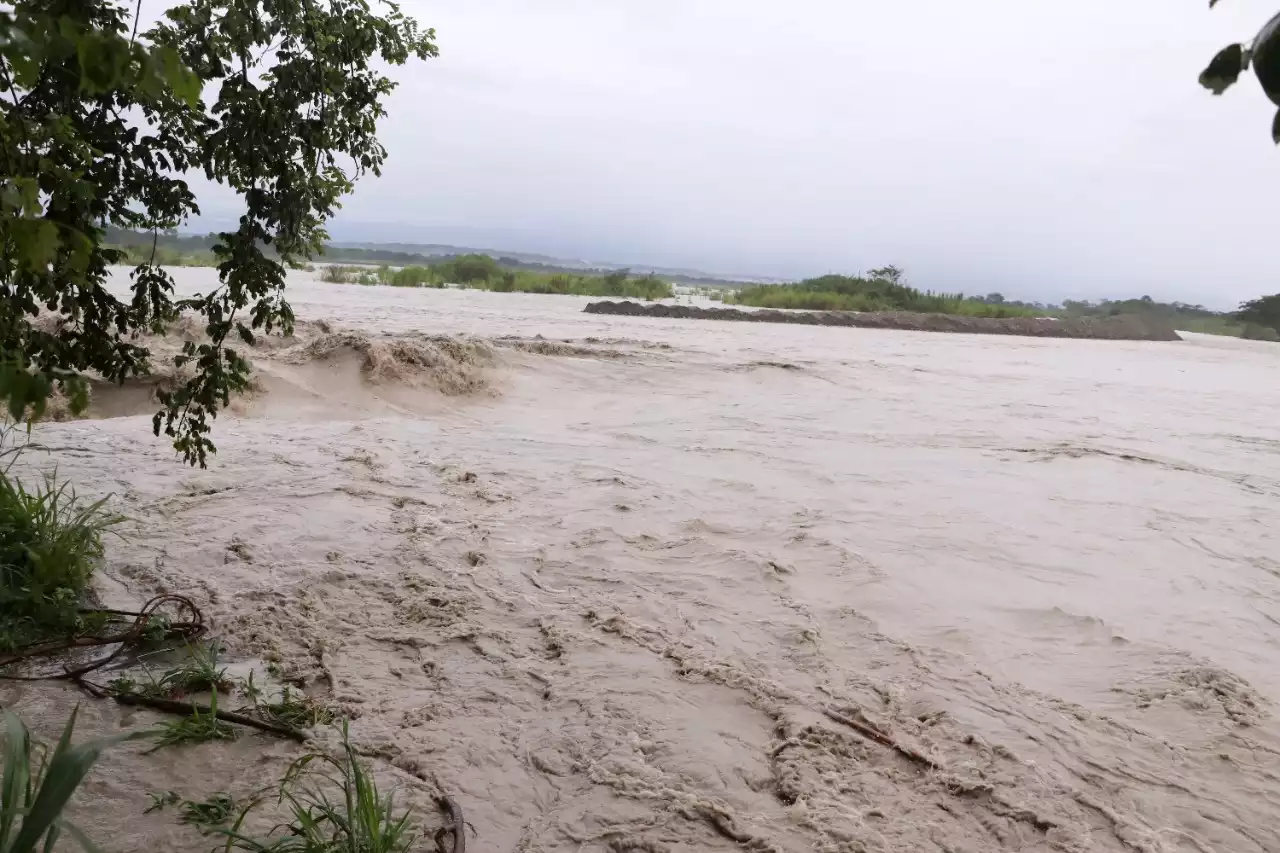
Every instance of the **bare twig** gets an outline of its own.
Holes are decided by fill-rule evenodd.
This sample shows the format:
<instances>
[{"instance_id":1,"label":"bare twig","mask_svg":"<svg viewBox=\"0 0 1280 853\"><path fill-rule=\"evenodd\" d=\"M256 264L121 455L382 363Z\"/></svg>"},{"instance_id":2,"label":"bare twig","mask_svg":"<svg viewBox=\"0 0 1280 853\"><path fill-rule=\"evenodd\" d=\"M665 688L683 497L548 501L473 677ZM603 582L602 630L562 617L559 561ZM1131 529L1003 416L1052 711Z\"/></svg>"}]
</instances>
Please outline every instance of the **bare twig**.
<instances>
[{"instance_id":1,"label":"bare twig","mask_svg":"<svg viewBox=\"0 0 1280 853\"><path fill-rule=\"evenodd\" d=\"M441 809L449 814L451 825L442 827L434 834L438 853L465 853L465 838L466 826L462 810L457 801L445 794L439 794L437 798L437 802ZM445 846L445 838L451 831L453 835L453 844L451 848Z\"/></svg>"},{"instance_id":2,"label":"bare twig","mask_svg":"<svg viewBox=\"0 0 1280 853\"><path fill-rule=\"evenodd\" d=\"M936 771L945 771L943 765L913 747L901 743L879 728L866 721L828 707L823 707L822 710L825 715L834 721L849 727L867 739L893 750L912 761Z\"/></svg>"}]
</instances>

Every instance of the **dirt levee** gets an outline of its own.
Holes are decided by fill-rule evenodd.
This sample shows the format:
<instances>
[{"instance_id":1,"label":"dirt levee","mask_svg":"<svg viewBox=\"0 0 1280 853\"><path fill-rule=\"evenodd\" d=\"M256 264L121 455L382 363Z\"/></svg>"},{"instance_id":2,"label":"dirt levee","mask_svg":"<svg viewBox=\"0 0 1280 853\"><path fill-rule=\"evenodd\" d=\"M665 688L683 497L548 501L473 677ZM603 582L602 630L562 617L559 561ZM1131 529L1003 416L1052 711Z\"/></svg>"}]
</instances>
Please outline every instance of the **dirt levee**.
<instances>
[{"instance_id":1,"label":"dirt levee","mask_svg":"<svg viewBox=\"0 0 1280 853\"><path fill-rule=\"evenodd\" d=\"M1063 319L1043 318L986 318L907 312L874 312L747 310L719 307L700 307L659 303L645 305L629 301L606 301L589 303L584 309L585 313L631 316L780 323L942 332L1089 339L1175 341L1181 338L1170 325L1132 316Z\"/></svg>"}]
</instances>

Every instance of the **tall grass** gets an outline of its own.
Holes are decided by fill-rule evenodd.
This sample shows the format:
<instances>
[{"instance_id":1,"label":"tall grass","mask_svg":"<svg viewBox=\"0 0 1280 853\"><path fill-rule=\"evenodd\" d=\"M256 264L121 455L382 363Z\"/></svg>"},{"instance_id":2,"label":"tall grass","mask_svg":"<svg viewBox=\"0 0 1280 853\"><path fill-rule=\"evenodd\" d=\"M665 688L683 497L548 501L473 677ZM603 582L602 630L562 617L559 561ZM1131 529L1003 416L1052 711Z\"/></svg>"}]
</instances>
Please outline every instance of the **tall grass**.
<instances>
[{"instance_id":1,"label":"tall grass","mask_svg":"<svg viewBox=\"0 0 1280 853\"><path fill-rule=\"evenodd\" d=\"M87 592L92 575L103 553L102 534L123 519L107 510L105 498L92 503L81 499L67 481L58 481L56 473L47 475L32 489L22 484L7 467L0 471L0 650L9 650L48 637L74 635L81 627L80 607Z\"/></svg>"},{"instance_id":2,"label":"tall grass","mask_svg":"<svg viewBox=\"0 0 1280 853\"><path fill-rule=\"evenodd\" d=\"M342 754L336 757L320 753L307 754L292 764L279 786L278 799L292 820L274 829L274 837L263 840L250 838L240 832L243 824L257 803L244 807L233 827L220 831L227 839L225 850L252 853L406 853L413 848L418 836L410 810L397 810L393 792L383 794L356 754L344 722L342 726Z\"/></svg>"},{"instance_id":3,"label":"tall grass","mask_svg":"<svg viewBox=\"0 0 1280 853\"><path fill-rule=\"evenodd\" d=\"M829 275L792 284L780 285L759 285L744 287L725 301L754 307L780 309L870 311L900 311L997 318L1035 316L1044 312L1026 307L989 303L963 295L922 291L904 284L886 279Z\"/></svg>"},{"instance_id":4,"label":"tall grass","mask_svg":"<svg viewBox=\"0 0 1280 853\"><path fill-rule=\"evenodd\" d=\"M379 268L379 278L382 283L400 287L432 287L439 288L444 286L445 282L442 276L435 270L430 267L415 265L396 269L385 267Z\"/></svg>"},{"instance_id":5,"label":"tall grass","mask_svg":"<svg viewBox=\"0 0 1280 853\"><path fill-rule=\"evenodd\" d=\"M319 279L324 282L330 283L374 285L380 283L379 271L368 267L333 265L323 266L320 272Z\"/></svg>"},{"instance_id":6,"label":"tall grass","mask_svg":"<svg viewBox=\"0 0 1280 853\"><path fill-rule=\"evenodd\" d=\"M51 754L34 742L22 721L8 710L4 711L3 771L0 775L0 853L35 853L52 851L64 831L88 851L96 849L80 831L63 819L62 814L71 797L104 750L111 745L137 736L126 734L73 746L71 740L78 711L78 707L70 716L62 734Z\"/></svg>"}]
</instances>

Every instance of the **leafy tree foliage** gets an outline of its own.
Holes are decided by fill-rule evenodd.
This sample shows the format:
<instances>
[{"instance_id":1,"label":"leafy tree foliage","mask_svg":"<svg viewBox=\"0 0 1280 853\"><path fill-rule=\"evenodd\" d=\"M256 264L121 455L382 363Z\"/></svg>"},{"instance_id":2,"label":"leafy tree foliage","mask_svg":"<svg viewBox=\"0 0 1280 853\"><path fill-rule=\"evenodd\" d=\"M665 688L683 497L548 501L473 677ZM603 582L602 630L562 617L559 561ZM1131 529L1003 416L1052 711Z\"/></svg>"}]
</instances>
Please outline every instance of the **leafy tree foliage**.
<instances>
[{"instance_id":1,"label":"leafy tree foliage","mask_svg":"<svg viewBox=\"0 0 1280 853\"><path fill-rule=\"evenodd\" d=\"M497 261L488 255L471 253L458 256L441 265L442 274L450 281L466 284L480 282L487 282L497 279L502 271Z\"/></svg>"},{"instance_id":2,"label":"leafy tree foliage","mask_svg":"<svg viewBox=\"0 0 1280 853\"><path fill-rule=\"evenodd\" d=\"M1280 108L1280 13L1276 13L1260 30L1251 42L1228 45L1218 53L1200 76L1200 83L1216 95L1220 95L1237 82L1241 74L1252 68L1267 97ZM1278 110L1272 124L1272 136L1275 143L1280 144L1280 110ZM1217 5L1218 0L1210 0L1210 9Z\"/></svg>"},{"instance_id":3,"label":"leafy tree foliage","mask_svg":"<svg viewBox=\"0 0 1280 853\"><path fill-rule=\"evenodd\" d=\"M1280 331L1280 294L1273 294L1242 303L1236 317L1242 322Z\"/></svg>"},{"instance_id":4,"label":"leafy tree foliage","mask_svg":"<svg viewBox=\"0 0 1280 853\"><path fill-rule=\"evenodd\" d=\"M20 0L0 8L0 387L0 398L15 418L39 413L54 387L61 387L75 407L85 405L84 370L118 382L146 371L149 352L133 339L139 331L158 330L178 312L193 311L205 321L209 343L188 343L178 362L193 369L190 377L164 393L153 424L191 464L205 464L212 419L247 382L248 363L226 344L232 334L251 344L256 334L291 329L293 316L283 294L286 267L318 250L325 238L324 223L363 172L378 174L387 154L374 133L393 82L379 69L436 55L433 30L423 30L389 1L375 11L363 0L184 0L145 32L139 32L142 4L129 9L114 0ZM198 173L237 192L245 206L237 229L216 235L219 287L194 297L176 298L173 279L151 258L132 269L129 294L122 296L108 289L108 267L125 259L105 238L108 227L144 230L157 237L200 212L185 176ZM43 308L67 318L57 330L30 322Z\"/></svg>"}]
</instances>

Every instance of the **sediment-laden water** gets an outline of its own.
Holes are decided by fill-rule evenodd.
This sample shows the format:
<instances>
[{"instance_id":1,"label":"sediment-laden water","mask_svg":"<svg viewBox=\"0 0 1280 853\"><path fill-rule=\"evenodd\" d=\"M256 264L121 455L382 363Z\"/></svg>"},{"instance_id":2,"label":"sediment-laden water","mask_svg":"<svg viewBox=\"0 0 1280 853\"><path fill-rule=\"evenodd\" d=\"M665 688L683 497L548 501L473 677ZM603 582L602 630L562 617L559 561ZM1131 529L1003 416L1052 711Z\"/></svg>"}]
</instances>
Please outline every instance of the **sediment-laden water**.
<instances>
[{"instance_id":1,"label":"sediment-laden water","mask_svg":"<svg viewBox=\"0 0 1280 853\"><path fill-rule=\"evenodd\" d=\"M272 668L353 715L352 736L383 778L439 826L432 795L439 786L463 804L474 851L732 850L827 851L1259 851L1280 849L1280 732L1274 714L1280 691L1280 346L1187 335L1183 342L1075 341L588 315L579 298L327 285L302 277L291 286L299 337L255 349L256 392L217 423L218 454L207 471L185 469L149 431L149 388L96 389L95 419L39 426L26 468L57 467L89 495L109 494L132 520L110 545L101 589L108 602L138 603L164 590L200 601L237 670ZM297 747L253 733L235 742L142 754L143 746L118 747L93 775L76 807L77 821L109 850L206 851L211 843L163 812L144 815L151 791L250 793L277 777ZM0 698L50 735L80 694L61 687L0 686ZM159 716L91 701L84 732L153 724ZM180 270L183 288L208 288L212 271Z\"/></svg>"}]
</instances>

